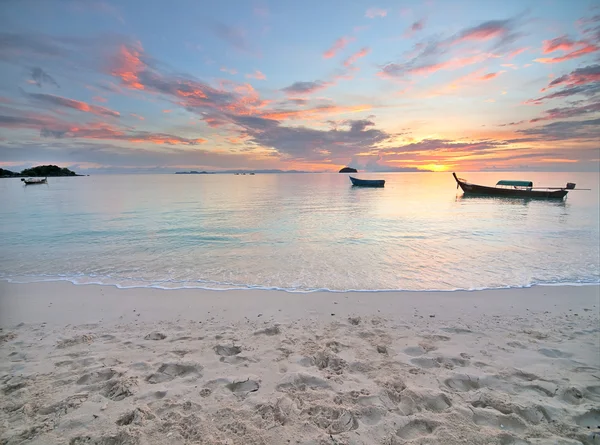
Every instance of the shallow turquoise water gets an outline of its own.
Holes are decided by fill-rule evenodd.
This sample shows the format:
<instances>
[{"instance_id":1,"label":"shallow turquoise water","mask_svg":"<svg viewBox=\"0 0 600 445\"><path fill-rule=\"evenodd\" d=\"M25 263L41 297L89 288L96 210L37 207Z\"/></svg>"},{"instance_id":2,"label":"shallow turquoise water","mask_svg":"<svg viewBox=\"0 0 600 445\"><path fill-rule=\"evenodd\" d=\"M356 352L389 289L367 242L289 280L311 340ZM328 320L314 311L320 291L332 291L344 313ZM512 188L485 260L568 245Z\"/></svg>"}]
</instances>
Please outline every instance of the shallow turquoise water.
<instances>
[{"instance_id":1,"label":"shallow turquoise water","mask_svg":"<svg viewBox=\"0 0 600 445\"><path fill-rule=\"evenodd\" d=\"M193 175L133 175L49 178L48 185L22 186L18 179L0 179L0 278L21 281L67 279L77 283L103 283L130 286L225 288L261 287L303 291L318 289L343 290L444 290L490 288L548 283L597 283L600 279L598 173L475 173L459 175L474 183L493 184L500 179L529 179L537 185L564 185L568 180L593 191L570 192L565 201L480 198L463 198L450 173L369 173L355 176L385 178L385 189L352 188L345 174Z\"/></svg>"}]
</instances>

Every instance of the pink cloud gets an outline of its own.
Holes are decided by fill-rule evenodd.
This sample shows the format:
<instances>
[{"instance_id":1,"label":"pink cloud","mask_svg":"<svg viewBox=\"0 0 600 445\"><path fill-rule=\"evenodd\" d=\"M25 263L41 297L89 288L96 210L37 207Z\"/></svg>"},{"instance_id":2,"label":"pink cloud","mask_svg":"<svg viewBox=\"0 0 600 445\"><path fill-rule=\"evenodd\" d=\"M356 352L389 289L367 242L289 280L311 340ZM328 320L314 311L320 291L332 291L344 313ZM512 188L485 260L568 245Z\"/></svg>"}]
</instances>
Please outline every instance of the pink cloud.
<instances>
[{"instance_id":1,"label":"pink cloud","mask_svg":"<svg viewBox=\"0 0 600 445\"><path fill-rule=\"evenodd\" d=\"M166 114L170 113L173 111L169 109L163 109L162 112Z\"/></svg>"},{"instance_id":2,"label":"pink cloud","mask_svg":"<svg viewBox=\"0 0 600 445\"><path fill-rule=\"evenodd\" d=\"M348 37L344 36L336 40L332 46L328 50L323 53L323 58L328 59L334 57L337 53L343 49L351 42L355 40L353 37Z\"/></svg>"},{"instance_id":3,"label":"pink cloud","mask_svg":"<svg viewBox=\"0 0 600 445\"><path fill-rule=\"evenodd\" d=\"M146 119L142 116L134 113L130 113L131 116L137 119L142 121Z\"/></svg>"},{"instance_id":4,"label":"pink cloud","mask_svg":"<svg viewBox=\"0 0 600 445\"><path fill-rule=\"evenodd\" d=\"M262 71L257 70L256 69L254 73L246 74L245 77L247 78L251 78L259 80L266 80L266 75L261 72Z\"/></svg>"},{"instance_id":5,"label":"pink cloud","mask_svg":"<svg viewBox=\"0 0 600 445\"><path fill-rule=\"evenodd\" d=\"M372 19L379 17L384 18L387 14L387 10L375 7L368 9L365 14L365 17Z\"/></svg>"},{"instance_id":6,"label":"pink cloud","mask_svg":"<svg viewBox=\"0 0 600 445\"><path fill-rule=\"evenodd\" d=\"M107 101L107 99L101 96L93 96L92 99L93 100L97 102L106 103Z\"/></svg>"},{"instance_id":7,"label":"pink cloud","mask_svg":"<svg viewBox=\"0 0 600 445\"><path fill-rule=\"evenodd\" d=\"M538 58L534 61L541 63L558 63L576 58L598 51L600 47L584 40L576 41L572 40L567 36L563 35L554 39L544 41L542 47L543 54L549 54L558 51L565 52L567 53L562 56L551 58Z\"/></svg>"},{"instance_id":8,"label":"pink cloud","mask_svg":"<svg viewBox=\"0 0 600 445\"><path fill-rule=\"evenodd\" d=\"M365 56L370 53L370 48L366 47L362 47L359 51L355 53L350 56L343 62L344 66L349 67L354 64L357 60Z\"/></svg>"},{"instance_id":9,"label":"pink cloud","mask_svg":"<svg viewBox=\"0 0 600 445\"><path fill-rule=\"evenodd\" d=\"M530 48L528 47L523 47L525 48L520 48L513 51L506 55L506 58L509 60L526 51Z\"/></svg>"}]
</instances>

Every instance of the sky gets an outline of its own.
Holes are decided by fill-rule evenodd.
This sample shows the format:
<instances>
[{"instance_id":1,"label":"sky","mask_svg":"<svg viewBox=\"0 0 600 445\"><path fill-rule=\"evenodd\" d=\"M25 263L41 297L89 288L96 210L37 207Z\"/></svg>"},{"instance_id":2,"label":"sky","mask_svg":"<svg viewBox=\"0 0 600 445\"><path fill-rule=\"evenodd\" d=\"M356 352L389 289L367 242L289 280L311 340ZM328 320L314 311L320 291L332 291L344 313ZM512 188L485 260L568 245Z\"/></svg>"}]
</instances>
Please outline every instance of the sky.
<instances>
[{"instance_id":1,"label":"sky","mask_svg":"<svg viewBox=\"0 0 600 445\"><path fill-rule=\"evenodd\" d=\"M219 1L0 0L0 167L15 170L39 164L57 164L83 173L154 172L185 170L275 169L331 172L347 165L366 171L598 171L600 156L600 3L594 0L354 1L223 0Z\"/></svg>"}]
</instances>

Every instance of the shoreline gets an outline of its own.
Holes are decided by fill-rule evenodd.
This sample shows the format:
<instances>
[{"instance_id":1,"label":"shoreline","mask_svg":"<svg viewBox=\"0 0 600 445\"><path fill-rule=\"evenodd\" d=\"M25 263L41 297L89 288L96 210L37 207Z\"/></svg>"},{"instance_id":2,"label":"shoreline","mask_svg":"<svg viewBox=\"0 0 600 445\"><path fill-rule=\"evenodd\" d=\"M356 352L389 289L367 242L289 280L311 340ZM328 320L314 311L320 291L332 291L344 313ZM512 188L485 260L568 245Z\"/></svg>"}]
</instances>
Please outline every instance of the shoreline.
<instances>
[{"instance_id":1,"label":"shoreline","mask_svg":"<svg viewBox=\"0 0 600 445\"><path fill-rule=\"evenodd\" d=\"M304 294L259 290L227 291L142 289L120 289L110 286L85 286L62 282L18 284L0 283L0 444L82 444L157 445L162 444L283 445L423 445L432 443L497 445L600 444L600 351L600 286L538 286L531 288L449 292L317 293Z\"/></svg>"},{"instance_id":2,"label":"shoreline","mask_svg":"<svg viewBox=\"0 0 600 445\"><path fill-rule=\"evenodd\" d=\"M600 285L560 285L478 290L436 291L383 291L315 292L299 293L280 290L245 289L224 290L140 288L120 288L110 285L79 285L66 281L26 283L10 283L0 280L0 327L23 322L85 323L93 321L140 320L155 321L194 314L218 311L223 320L233 321L259 311L274 317L291 320L311 315L331 322L331 317L399 313L406 315L407 310L418 310L448 320L457 320L465 309L471 318L494 311L502 315L514 315L524 311L546 309L551 312L569 310L575 303L600 305ZM130 313L137 308L145 311L136 313L134 319ZM563 298L565 291L573 296L569 299ZM167 297L170 305L164 306Z\"/></svg>"}]
</instances>

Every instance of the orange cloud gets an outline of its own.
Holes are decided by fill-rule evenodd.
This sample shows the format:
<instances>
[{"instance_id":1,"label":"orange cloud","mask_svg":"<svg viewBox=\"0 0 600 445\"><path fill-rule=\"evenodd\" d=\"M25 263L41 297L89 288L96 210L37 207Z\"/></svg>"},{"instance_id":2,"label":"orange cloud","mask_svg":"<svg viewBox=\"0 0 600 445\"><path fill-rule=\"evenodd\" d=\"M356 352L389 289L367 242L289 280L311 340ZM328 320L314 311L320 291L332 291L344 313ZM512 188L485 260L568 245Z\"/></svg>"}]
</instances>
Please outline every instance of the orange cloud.
<instances>
[{"instance_id":1,"label":"orange cloud","mask_svg":"<svg viewBox=\"0 0 600 445\"><path fill-rule=\"evenodd\" d=\"M261 71L257 70L256 69L254 73L246 74L245 78L253 78L259 80L266 80L266 76Z\"/></svg>"},{"instance_id":2,"label":"orange cloud","mask_svg":"<svg viewBox=\"0 0 600 445\"><path fill-rule=\"evenodd\" d=\"M98 115L117 117L121 116L119 112L103 107L89 104L85 102L54 95L39 93L23 93L28 97L39 102L51 105L74 109L81 111Z\"/></svg>"},{"instance_id":3,"label":"orange cloud","mask_svg":"<svg viewBox=\"0 0 600 445\"><path fill-rule=\"evenodd\" d=\"M134 113L130 113L131 116L140 120L144 120L146 119L142 116Z\"/></svg>"},{"instance_id":4,"label":"orange cloud","mask_svg":"<svg viewBox=\"0 0 600 445\"><path fill-rule=\"evenodd\" d=\"M366 47L362 47L359 51L355 53L350 56L343 62L344 66L349 67L353 65L357 60L365 56L370 53L370 48Z\"/></svg>"},{"instance_id":5,"label":"orange cloud","mask_svg":"<svg viewBox=\"0 0 600 445\"><path fill-rule=\"evenodd\" d=\"M323 53L323 58L328 59L334 57L337 53L343 49L351 42L355 40L353 37L345 37L345 36L336 40L332 46L332 47Z\"/></svg>"},{"instance_id":6,"label":"orange cloud","mask_svg":"<svg viewBox=\"0 0 600 445\"><path fill-rule=\"evenodd\" d=\"M161 111L166 114L168 113L170 113L173 111L170 109L165 109Z\"/></svg>"},{"instance_id":7,"label":"orange cloud","mask_svg":"<svg viewBox=\"0 0 600 445\"><path fill-rule=\"evenodd\" d=\"M139 80L138 74L142 71L144 64L141 60L139 51L129 47L122 45L119 53L115 60L115 65L111 71L111 74L121 79L124 84L133 89L144 90L144 85Z\"/></svg>"}]
</instances>

